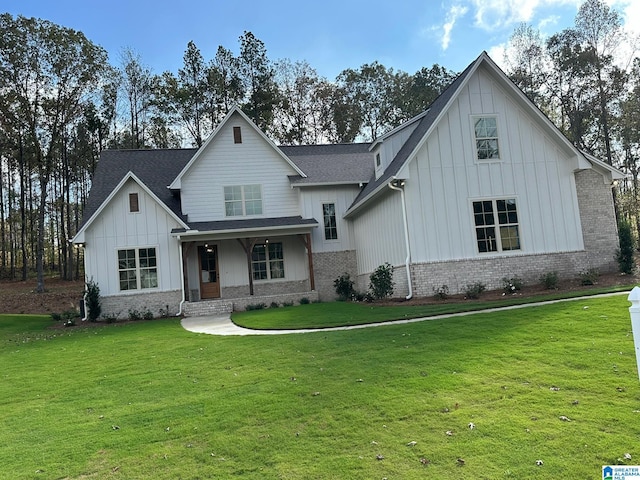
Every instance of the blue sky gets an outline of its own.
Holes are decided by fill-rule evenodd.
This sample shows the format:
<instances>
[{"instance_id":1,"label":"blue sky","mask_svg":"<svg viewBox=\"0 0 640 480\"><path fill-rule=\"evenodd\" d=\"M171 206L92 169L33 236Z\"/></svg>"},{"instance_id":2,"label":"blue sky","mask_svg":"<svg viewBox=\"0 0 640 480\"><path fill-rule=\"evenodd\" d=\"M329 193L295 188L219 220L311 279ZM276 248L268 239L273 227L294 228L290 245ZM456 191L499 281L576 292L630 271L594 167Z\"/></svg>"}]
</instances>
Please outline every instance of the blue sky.
<instances>
[{"instance_id":1,"label":"blue sky","mask_svg":"<svg viewBox=\"0 0 640 480\"><path fill-rule=\"evenodd\" d=\"M129 47L140 55L143 63L155 73L180 69L187 43L193 39L207 61L212 59L219 44L238 54L239 38L246 29L264 42L270 59L305 60L323 76L333 80L340 71L377 60L385 66L411 73L435 63L459 72L485 49L500 64L501 50L518 24L525 21L549 35L571 26L581 0L367 0L325 0L307 3L299 0L247 0L243 2L226 0L118 0L104 1L82 0L0 0L0 11L45 19L83 32L89 39L107 50L112 64L119 65L122 48ZM640 0L606 0L621 13L627 26L640 29Z\"/></svg>"}]
</instances>

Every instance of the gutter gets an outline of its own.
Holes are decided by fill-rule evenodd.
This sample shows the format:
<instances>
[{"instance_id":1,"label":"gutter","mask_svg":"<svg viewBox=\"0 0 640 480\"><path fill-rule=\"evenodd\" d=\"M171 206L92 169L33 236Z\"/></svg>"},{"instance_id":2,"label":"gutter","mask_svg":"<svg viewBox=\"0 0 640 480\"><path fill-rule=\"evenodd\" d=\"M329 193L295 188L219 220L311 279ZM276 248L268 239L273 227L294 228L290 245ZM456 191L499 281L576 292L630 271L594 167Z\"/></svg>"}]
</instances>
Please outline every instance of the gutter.
<instances>
[{"instance_id":1,"label":"gutter","mask_svg":"<svg viewBox=\"0 0 640 480\"><path fill-rule=\"evenodd\" d=\"M413 296L410 266L411 257L410 248L409 237L408 222L406 208L406 202L404 190L404 181L398 181L394 175L388 185L389 188L396 191L399 191L401 195L401 199L403 218L406 254L405 265L409 292L405 299L410 300ZM400 187L393 184L395 183L399 183Z\"/></svg>"}]
</instances>

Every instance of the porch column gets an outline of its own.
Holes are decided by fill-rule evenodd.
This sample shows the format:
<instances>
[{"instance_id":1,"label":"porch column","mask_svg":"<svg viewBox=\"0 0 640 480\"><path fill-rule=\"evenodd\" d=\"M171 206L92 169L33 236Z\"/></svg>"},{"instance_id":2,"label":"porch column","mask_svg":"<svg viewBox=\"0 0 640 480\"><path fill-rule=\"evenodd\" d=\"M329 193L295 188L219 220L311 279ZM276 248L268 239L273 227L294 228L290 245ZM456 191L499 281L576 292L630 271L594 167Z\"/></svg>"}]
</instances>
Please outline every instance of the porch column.
<instances>
[{"instance_id":1,"label":"porch column","mask_svg":"<svg viewBox=\"0 0 640 480\"><path fill-rule=\"evenodd\" d=\"M236 239L240 244L245 252L247 260L248 277L249 283L249 293L252 297L254 294L254 290L252 270L252 252L254 247L257 240L256 238L248 238L244 239Z\"/></svg>"},{"instance_id":2,"label":"porch column","mask_svg":"<svg viewBox=\"0 0 640 480\"><path fill-rule=\"evenodd\" d=\"M308 233L304 235L298 235L301 240L306 247L308 260L309 273L310 287L311 291L315 291L315 281L313 265L312 251L311 234Z\"/></svg>"},{"instance_id":3,"label":"porch column","mask_svg":"<svg viewBox=\"0 0 640 480\"><path fill-rule=\"evenodd\" d=\"M182 273L183 271L183 287L185 295L185 299L188 301L191 301L190 296L188 276L187 263L188 256L192 247L194 244L194 242L182 242L182 258L181 260L183 264Z\"/></svg>"}]
</instances>

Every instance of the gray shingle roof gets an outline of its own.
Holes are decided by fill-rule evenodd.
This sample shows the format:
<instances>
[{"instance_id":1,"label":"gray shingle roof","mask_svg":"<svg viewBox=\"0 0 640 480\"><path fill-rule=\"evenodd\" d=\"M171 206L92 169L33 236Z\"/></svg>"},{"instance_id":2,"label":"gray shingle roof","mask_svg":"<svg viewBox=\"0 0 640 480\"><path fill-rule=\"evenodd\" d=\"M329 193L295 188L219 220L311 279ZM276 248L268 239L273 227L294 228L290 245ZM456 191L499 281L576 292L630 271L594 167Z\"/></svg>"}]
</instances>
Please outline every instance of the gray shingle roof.
<instances>
[{"instance_id":1,"label":"gray shingle roof","mask_svg":"<svg viewBox=\"0 0 640 480\"><path fill-rule=\"evenodd\" d=\"M261 218L232 220L211 221L207 222L193 222L189 223L189 227L200 232L214 232L219 231L242 230L261 229L266 228L315 226L319 223L313 218L306 219L299 216L293 216L291 217ZM187 231L183 228L175 229L171 233L184 233Z\"/></svg>"},{"instance_id":2,"label":"gray shingle roof","mask_svg":"<svg viewBox=\"0 0 640 480\"><path fill-rule=\"evenodd\" d=\"M83 225L87 222L126 175L130 171L135 175L174 213L184 221L184 217L181 213L179 200L173 196L167 187L178 174L194 154L197 149L155 149L153 150L106 150L102 152L95 172L89 197L83 213Z\"/></svg>"},{"instance_id":3,"label":"gray shingle roof","mask_svg":"<svg viewBox=\"0 0 640 480\"><path fill-rule=\"evenodd\" d=\"M369 150L371 143L357 143L351 144L284 146L279 147L307 176L307 178L297 177L290 177L291 185L320 184L357 184L369 182L374 172L374 163L373 156Z\"/></svg>"}]
</instances>

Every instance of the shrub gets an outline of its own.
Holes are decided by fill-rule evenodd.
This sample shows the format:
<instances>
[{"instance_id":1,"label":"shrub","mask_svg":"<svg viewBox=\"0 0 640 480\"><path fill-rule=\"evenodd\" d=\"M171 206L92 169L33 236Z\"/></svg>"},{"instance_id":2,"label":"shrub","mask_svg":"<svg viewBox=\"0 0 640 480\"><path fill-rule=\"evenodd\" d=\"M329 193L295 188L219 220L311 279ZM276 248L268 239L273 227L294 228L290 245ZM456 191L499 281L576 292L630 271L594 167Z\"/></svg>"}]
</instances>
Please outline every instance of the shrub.
<instances>
[{"instance_id":1,"label":"shrub","mask_svg":"<svg viewBox=\"0 0 640 480\"><path fill-rule=\"evenodd\" d=\"M272 308L279 308L279 304L277 302L273 301L272 303L271 301L270 308L274 309Z\"/></svg>"},{"instance_id":2,"label":"shrub","mask_svg":"<svg viewBox=\"0 0 640 480\"><path fill-rule=\"evenodd\" d=\"M579 273L580 284L584 286L589 285L593 285L597 284L600 275L598 270L594 268L589 269Z\"/></svg>"},{"instance_id":3,"label":"shrub","mask_svg":"<svg viewBox=\"0 0 640 480\"><path fill-rule=\"evenodd\" d=\"M354 285L354 281L350 277L349 273L345 273L334 280L334 286L336 293L341 301L345 301L353 298L355 294Z\"/></svg>"},{"instance_id":4,"label":"shrub","mask_svg":"<svg viewBox=\"0 0 640 480\"><path fill-rule=\"evenodd\" d=\"M556 271L548 272L540 276L540 282L545 288L550 290L552 289L556 289L558 284L558 275Z\"/></svg>"},{"instance_id":5,"label":"shrub","mask_svg":"<svg viewBox=\"0 0 640 480\"><path fill-rule=\"evenodd\" d=\"M472 284L467 284L464 289L464 293L467 298L475 299L479 298L482 293L486 290L486 285L480 282L476 282Z\"/></svg>"},{"instance_id":6,"label":"shrub","mask_svg":"<svg viewBox=\"0 0 640 480\"><path fill-rule=\"evenodd\" d=\"M160 308L159 311L159 316L162 318L166 318L170 316L170 312L169 305L165 305L167 306L164 308Z\"/></svg>"},{"instance_id":7,"label":"shrub","mask_svg":"<svg viewBox=\"0 0 640 480\"><path fill-rule=\"evenodd\" d=\"M393 267L387 262L376 268L376 269L370 276L369 290L373 299L381 299L389 297L393 292L394 285L393 278Z\"/></svg>"},{"instance_id":8,"label":"shrub","mask_svg":"<svg viewBox=\"0 0 640 480\"><path fill-rule=\"evenodd\" d=\"M435 297L440 300L444 300L448 298L449 294L449 287L445 284L444 284L439 287L433 287L434 297Z\"/></svg>"},{"instance_id":9,"label":"shrub","mask_svg":"<svg viewBox=\"0 0 640 480\"><path fill-rule=\"evenodd\" d=\"M102 310L100 294L100 290L98 284L92 280L86 281L86 284L84 293L85 297L85 304L87 309L86 316L88 320L92 322L96 322L99 318L101 314Z\"/></svg>"},{"instance_id":10,"label":"shrub","mask_svg":"<svg viewBox=\"0 0 640 480\"><path fill-rule=\"evenodd\" d=\"M266 304L264 303L259 303L255 304L248 304L245 308L246 311L261 310L266 308Z\"/></svg>"},{"instance_id":11,"label":"shrub","mask_svg":"<svg viewBox=\"0 0 640 480\"><path fill-rule=\"evenodd\" d=\"M619 223L618 236L619 234L619 248L616 253L616 258L620 273L631 274L635 271L634 250L634 241L630 222L624 220Z\"/></svg>"},{"instance_id":12,"label":"shrub","mask_svg":"<svg viewBox=\"0 0 640 480\"><path fill-rule=\"evenodd\" d=\"M79 315L77 311L73 310L67 310L61 314L61 318L63 321L63 325L66 326L75 326L76 322L79 317Z\"/></svg>"},{"instance_id":13,"label":"shrub","mask_svg":"<svg viewBox=\"0 0 640 480\"><path fill-rule=\"evenodd\" d=\"M142 312L141 312L136 309L129 309L128 312L128 319L131 321L137 321L142 320L143 316Z\"/></svg>"},{"instance_id":14,"label":"shrub","mask_svg":"<svg viewBox=\"0 0 640 480\"><path fill-rule=\"evenodd\" d=\"M62 316L60 313L54 312L50 314L52 321L57 322L62 320Z\"/></svg>"},{"instance_id":15,"label":"shrub","mask_svg":"<svg viewBox=\"0 0 640 480\"><path fill-rule=\"evenodd\" d=\"M143 314L143 319L147 320L151 320L155 317L154 316L150 309L147 309Z\"/></svg>"},{"instance_id":16,"label":"shrub","mask_svg":"<svg viewBox=\"0 0 640 480\"><path fill-rule=\"evenodd\" d=\"M504 292L508 294L514 294L521 290L524 284L522 280L516 276L511 278L503 277L502 279Z\"/></svg>"},{"instance_id":17,"label":"shrub","mask_svg":"<svg viewBox=\"0 0 640 480\"><path fill-rule=\"evenodd\" d=\"M301 304L299 305L303 305L310 304L311 303L308 297L302 297L299 302Z\"/></svg>"},{"instance_id":18,"label":"shrub","mask_svg":"<svg viewBox=\"0 0 640 480\"><path fill-rule=\"evenodd\" d=\"M291 301L287 301L282 303L283 307L288 307L293 306L294 303Z\"/></svg>"}]
</instances>

